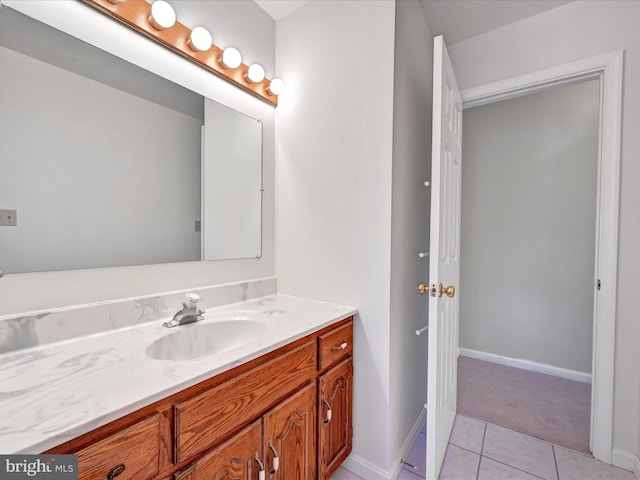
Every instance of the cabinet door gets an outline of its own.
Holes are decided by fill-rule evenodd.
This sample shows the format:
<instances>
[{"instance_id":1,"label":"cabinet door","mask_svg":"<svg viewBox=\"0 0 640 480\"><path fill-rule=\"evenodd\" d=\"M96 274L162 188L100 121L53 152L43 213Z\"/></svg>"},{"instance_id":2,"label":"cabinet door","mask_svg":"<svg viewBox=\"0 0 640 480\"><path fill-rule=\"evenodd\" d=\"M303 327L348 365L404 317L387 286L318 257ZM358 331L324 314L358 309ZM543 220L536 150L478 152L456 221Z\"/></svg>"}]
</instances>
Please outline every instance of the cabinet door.
<instances>
[{"instance_id":1,"label":"cabinet door","mask_svg":"<svg viewBox=\"0 0 640 480\"><path fill-rule=\"evenodd\" d=\"M202 457L185 469L175 474L172 480L259 480L260 462L263 458L262 451L262 422L258 420L225 442L211 450Z\"/></svg>"},{"instance_id":2,"label":"cabinet door","mask_svg":"<svg viewBox=\"0 0 640 480\"><path fill-rule=\"evenodd\" d=\"M314 383L306 387L277 406L263 417L265 438L265 466L270 480L309 480L315 478L316 455L315 434L315 405L316 389Z\"/></svg>"},{"instance_id":3,"label":"cabinet door","mask_svg":"<svg viewBox=\"0 0 640 480\"><path fill-rule=\"evenodd\" d=\"M319 468L321 480L329 479L352 450L352 394L353 366L352 359L348 359L330 370L319 378L318 400L319 410L318 420L319 442Z\"/></svg>"}]
</instances>

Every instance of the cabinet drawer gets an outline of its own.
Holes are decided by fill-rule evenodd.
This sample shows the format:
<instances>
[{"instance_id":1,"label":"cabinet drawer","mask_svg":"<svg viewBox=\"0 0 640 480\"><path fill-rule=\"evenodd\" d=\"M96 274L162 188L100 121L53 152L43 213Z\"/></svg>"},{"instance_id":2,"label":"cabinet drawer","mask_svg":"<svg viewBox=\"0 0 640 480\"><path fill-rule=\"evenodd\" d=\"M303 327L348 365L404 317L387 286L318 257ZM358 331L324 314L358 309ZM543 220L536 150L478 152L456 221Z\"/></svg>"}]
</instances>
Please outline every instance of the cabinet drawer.
<instances>
[{"instance_id":1,"label":"cabinet drawer","mask_svg":"<svg viewBox=\"0 0 640 480\"><path fill-rule=\"evenodd\" d=\"M256 418L281 399L303 384L314 378L316 369L316 346L313 340L312 340L237 377L222 383L203 393L192 398L174 405L176 438L175 459L177 464L204 450L231 433L240 426Z\"/></svg>"},{"instance_id":2,"label":"cabinet drawer","mask_svg":"<svg viewBox=\"0 0 640 480\"><path fill-rule=\"evenodd\" d=\"M318 337L318 349L319 353L318 364L318 369L322 370L335 363L339 360L352 354L353 348L353 323L349 322L348 324L324 334Z\"/></svg>"},{"instance_id":3,"label":"cabinet drawer","mask_svg":"<svg viewBox=\"0 0 640 480\"><path fill-rule=\"evenodd\" d=\"M105 479L111 471L121 465L125 466L121 474L117 476L118 480L145 480L155 477L159 471L160 425L160 414L155 414L113 435L92 444L88 447L77 452L79 476L81 480Z\"/></svg>"}]
</instances>

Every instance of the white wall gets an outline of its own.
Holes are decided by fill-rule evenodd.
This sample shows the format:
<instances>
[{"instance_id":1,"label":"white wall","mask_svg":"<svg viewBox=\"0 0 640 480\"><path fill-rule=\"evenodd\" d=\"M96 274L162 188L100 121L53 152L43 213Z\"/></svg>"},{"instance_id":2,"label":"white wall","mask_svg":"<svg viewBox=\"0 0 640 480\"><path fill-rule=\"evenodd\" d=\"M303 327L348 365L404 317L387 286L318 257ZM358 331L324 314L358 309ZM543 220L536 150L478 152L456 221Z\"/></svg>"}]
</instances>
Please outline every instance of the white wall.
<instances>
[{"instance_id":1,"label":"white wall","mask_svg":"<svg viewBox=\"0 0 640 480\"><path fill-rule=\"evenodd\" d=\"M0 205L18 210L18 226L0 228L0 268L6 273L34 272L64 269L198 260L200 256L200 235L194 230L194 221L200 218L200 130L203 121L0 46L0 63L5 70L0 79L0 103L5 113L0 120Z\"/></svg>"},{"instance_id":2,"label":"white wall","mask_svg":"<svg viewBox=\"0 0 640 480\"><path fill-rule=\"evenodd\" d=\"M393 151L392 184L391 259L391 303L390 338L391 460L396 460L416 421L425 408L427 386L427 335L416 336L414 332L428 323L428 297L417 294L416 287L420 282L428 282L429 258L418 258L418 252L427 252L429 248L430 189L424 186L424 181L431 178L431 134L433 39L419 2L396 1Z\"/></svg>"},{"instance_id":3,"label":"white wall","mask_svg":"<svg viewBox=\"0 0 640 480\"><path fill-rule=\"evenodd\" d=\"M252 0L215 0L211 1L195 0L178 0L173 4L176 10L178 21L189 27L204 26L211 32L214 44L223 49L231 46L236 48L241 52L243 64L259 63L264 67L267 79L276 76L275 67L275 44L276 24L275 20Z\"/></svg>"},{"instance_id":4,"label":"white wall","mask_svg":"<svg viewBox=\"0 0 640 480\"><path fill-rule=\"evenodd\" d=\"M3 0L2 3L81 39L210 98L264 121L263 175L265 192L263 198L263 257L259 259L178 263L157 265L6 275L0 281L0 314L13 314L169 291L232 281L273 275L273 185L275 144L274 109L269 105L93 9L75 0ZM259 58L268 74L275 70L275 22L253 2L183 2L176 5L179 20L190 26L184 18L203 19L197 23L207 27L206 18L220 13L221 17L231 19L228 25L218 25L214 38L237 38L237 45L242 45L246 61ZM251 21L246 26L239 21L247 15L247 9L252 9Z\"/></svg>"},{"instance_id":5,"label":"white wall","mask_svg":"<svg viewBox=\"0 0 640 480\"><path fill-rule=\"evenodd\" d=\"M355 324L354 437L353 458L358 458L360 465L370 464L373 469L366 478L376 478L375 471L385 472L390 461L389 377L391 209L394 32L395 4L392 0L310 2L277 23L277 44L278 74L287 82L287 94L281 98L277 111L276 230L276 268L279 292L353 305L360 309Z\"/></svg>"},{"instance_id":6,"label":"white wall","mask_svg":"<svg viewBox=\"0 0 640 480\"><path fill-rule=\"evenodd\" d=\"M619 233L618 289L614 391L614 447L627 452L639 452L639 424L640 386L640 324L636 313L640 310L640 298L637 293L640 270L640 255L637 247L640 236L640 217L637 213L640 195L637 185L640 181L640 137L636 133L640 128L640 61L640 30L637 25L640 14L640 2L614 1L577 1L533 17L506 26L457 44L450 48L451 59L461 88L467 88L618 49L625 49L622 133L621 195Z\"/></svg>"},{"instance_id":7,"label":"white wall","mask_svg":"<svg viewBox=\"0 0 640 480\"><path fill-rule=\"evenodd\" d=\"M592 346L595 238L600 84L597 79L586 82L558 86L529 95L465 110L463 120L463 147L465 166L462 172L461 288L464 293L460 301L460 346L468 349L537 362L584 373L591 373Z\"/></svg>"}]
</instances>

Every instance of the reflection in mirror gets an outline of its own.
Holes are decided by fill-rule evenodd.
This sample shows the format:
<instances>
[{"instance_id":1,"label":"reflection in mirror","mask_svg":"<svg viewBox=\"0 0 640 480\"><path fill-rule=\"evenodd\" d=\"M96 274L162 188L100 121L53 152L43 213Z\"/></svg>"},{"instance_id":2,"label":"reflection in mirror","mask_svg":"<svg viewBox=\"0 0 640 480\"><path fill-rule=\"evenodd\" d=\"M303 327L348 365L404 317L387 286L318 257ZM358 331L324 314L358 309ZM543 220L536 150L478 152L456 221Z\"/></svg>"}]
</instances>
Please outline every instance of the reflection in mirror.
<instances>
[{"instance_id":1,"label":"reflection in mirror","mask_svg":"<svg viewBox=\"0 0 640 480\"><path fill-rule=\"evenodd\" d=\"M262 158L262 122L241 114L209 99L205 99L205 126L203 130L203 206L202 210L203 224L203 260L217 260L227 258L261 257L261 208L262 186L261 170L255 169L255 158Z\"/></svg>"},{"instance_id":2,"label":"reflection in mirror","mask_svg":"<svg viewBox=\"0 0 640 480\"><path fill-rule=\"evenodd\" d=\"M205 121L204 97L5 7L0 9L0 111L0 209L16 209L18 226L0 226L0 271L12 273L201 260L203 247L199 225L201 219L207 236L221 246L209 259L260 257L261 237L261 129L257 121L209 100L218 116L207 119L223 137L252 147L251 154L238 163L221 149L214 149L215 162L209 164L209 174L223 184L225 174L236 187L232 193L250 192L251 200L217 196L215 205L208 201L205 211L224 212L208 219L200 217L203 201L201 171L201 135ZM226 223L214 224L220 219L227 219Z\"/></svg>"}]
</instances>

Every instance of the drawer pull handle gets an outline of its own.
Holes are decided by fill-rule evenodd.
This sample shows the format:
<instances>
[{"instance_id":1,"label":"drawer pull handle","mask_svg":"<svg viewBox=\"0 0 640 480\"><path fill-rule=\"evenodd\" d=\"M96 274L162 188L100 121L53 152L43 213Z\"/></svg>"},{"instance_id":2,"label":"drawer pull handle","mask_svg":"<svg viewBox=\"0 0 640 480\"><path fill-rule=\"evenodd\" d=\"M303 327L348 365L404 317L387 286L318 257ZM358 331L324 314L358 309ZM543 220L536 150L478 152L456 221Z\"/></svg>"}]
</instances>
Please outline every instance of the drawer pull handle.
<instances>
[{"instance_id":1,"label":"drawer pull handle","mask_svg":"<svg viewBox=\"0 0 640 480\"><path fill-rule=\"evenodd\" d=\"M274 456L272 469L270 472L271 475L275 474L278 471L279 467L279 458L278 453L273 445L273 441L271 439L269 442L269 447L273 453Z\"/></svg>"},{"instance_id":2,"label":"drawer pull handle","mask_svg":"<svg viewBox=\"0 0 640 480\"><path fill-rule=\"evenodd\" d=\"M327 410L327 415L326 419L323 422L323 428L327 423L331 422L332 416L332 410L330 404L325 400L327 399L323 399L323 404L326 406Z\"/></svg>"},{"instance_id":3,"label":"drawer pull handle","mask_svg":"<svg viewBox=\"0 0 640 480\"><path fill-rule=\"evenodd\" d=\"M264 466L259 457L259 454L256 450L255 455L255 460L258 464L259 466L259 480L265 480L265 471Z\"/></svg>"},{"instance_id":4,"label":"drawer pull handle","mask_svg":"<svg viewBox=\"0 0 640 480\"><path fill-rule=\"evenodd\" d=\"M119 464L111 469L107 475L107 477L106 475L107 480L112 480L116 477L123 473L125 469L126 468L124 464Z\"/></svg>"},{"instance_id":5,"label":"drawer pull handle","mask_svg":"<svg viewBox=\"0 0 640 480\"><path fill-rule=\"evenodd\" d=\"M341 344L338 346L333 346L329 349L332 351L337 351L346 349L348 345L347 340L343 340Z\"/></svg>"}]
</instances>

